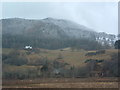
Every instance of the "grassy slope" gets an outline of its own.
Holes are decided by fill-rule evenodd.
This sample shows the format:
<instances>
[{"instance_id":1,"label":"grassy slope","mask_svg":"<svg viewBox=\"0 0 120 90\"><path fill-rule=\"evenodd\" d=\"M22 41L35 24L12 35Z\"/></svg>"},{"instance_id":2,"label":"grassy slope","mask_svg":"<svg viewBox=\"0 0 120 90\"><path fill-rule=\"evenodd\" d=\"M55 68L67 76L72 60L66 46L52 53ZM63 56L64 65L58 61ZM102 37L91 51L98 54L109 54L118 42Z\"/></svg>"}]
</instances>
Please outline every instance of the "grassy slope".
<instances>
[{"instance_id":1,"label":"grassy slope","mask_svg":"<svg viewBox=\"0 0 120 90\"><path fill-rule=\"evenodd\" d=\"M78 78L74 79L74 78L69 81L68 77L67 79L63 79L57 80L58 79L49 80L48 77L46 80L42 79L44 80L17 80L19 81L12 80L8 81L10 80L3 80L3 88L11 87L12 88L21 88L19 87L24 88L22 87L26 88L30 87L30 88L34 87L43 88L47 87L48 88L63 88L61 87L66 88L118 88L118 83L116 81L114 83L114 80L117 80L115 79L111 79L111 78L107 80L112 80L112 83L111 81L109 82L105 79L103 78L102 80L101 78L99 79L103 81L102 82L98 80L97 79L97 83L95 80L95 83L93 78L89 78L89 80L87 77L87 80L83 79L83 80L79 78L78 80ZM58 50L46 50L42 49L42 51L40 48L41 52L36 54L35 53L28 55L24 55L30 59L30 61L34 61L36 58L40 58L44 56L44 57L48 56L46 57L50 60L53 60L57 58L60 53L61 53L63 57L63 61L64 59L66 63L67 62L72 65L79 66L83 66L85 65L84 61L87 59L91 58L92 59L101 59L108 60L110 59L110 55L114 53L118 53L118 51L114 49L108 50L107 49L105 54L104 54L92 56L86 57L85 54L89 51L79 50L81 51L76 51L72 52L71 50L64 51ZM12 70L10 71L18 70L16 71L22 70L33 69L37 69L37 66L30 66L26 65L20 66L9 65L5 65L6 70ZM10 53L13 49L3 49L3 53L6 54ZM20 50L21 53L25 53L27 51L23 50ZM47 83L43 83L43 82L41 81L46 81ZM96 78L94 79L96 80ZM50 83L48 83L49 82L50 81ZM93 81L90 81L91 80ZM52 82L54 83L51 83Z\"/></svg>"},{"instance_id":2,"label":"grassy slope","mask_svg":"<svg viewBox=\"0 0 120 90\"><path fill-rule=\"evenodd\" d=\"M44 57L47 57L49 61L50 60L55 60L59 55L60 54L61 54L63 58L62 60L63 60L68 63L72 66L73 66L73 65L77 67L81 67L85 65L84 61L87 59L101 59L108 60L110 59L110 55L114 53L117 53L118 51L114 49L108 50L107 49L105 54L96 55L92 56L85 56L86 53L90 51L78 50L80 51L72 51L69 49L64 51L58 50L50 50L40 49L40 52L38 53L33 53L29 55L26 55L25 52L27 51L25 50L19 50L21 53L22 55L22 53L25 54L25 57L26 57L32 62L33 62L37 59ZM21 66L16 66L6 65L7 67L5 68L10 69L15 69L30 68L36 68L33 66L29 66L25 65ZM9 49L5 48L3 50L3 54L7 54L11 52L13 49Z\"/></svg>"}]
</instances>

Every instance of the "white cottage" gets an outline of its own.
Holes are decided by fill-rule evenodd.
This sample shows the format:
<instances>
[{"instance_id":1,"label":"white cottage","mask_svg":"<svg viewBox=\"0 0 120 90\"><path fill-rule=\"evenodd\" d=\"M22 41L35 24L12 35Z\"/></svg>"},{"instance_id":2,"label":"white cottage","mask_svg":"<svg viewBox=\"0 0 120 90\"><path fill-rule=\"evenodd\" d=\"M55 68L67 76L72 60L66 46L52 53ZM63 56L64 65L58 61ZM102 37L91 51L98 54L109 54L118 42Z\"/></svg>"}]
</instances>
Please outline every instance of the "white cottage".
<instances>
[{"instance_id":1,"label":"white cottage","mask_svg":"<svg viewBox=\"0 0 120 90\"><path fill-rule=\"evenodd\" d=\"M23 48L28 49L32 49L32 46L26 46Z\"/></svg>"}]
</instances>

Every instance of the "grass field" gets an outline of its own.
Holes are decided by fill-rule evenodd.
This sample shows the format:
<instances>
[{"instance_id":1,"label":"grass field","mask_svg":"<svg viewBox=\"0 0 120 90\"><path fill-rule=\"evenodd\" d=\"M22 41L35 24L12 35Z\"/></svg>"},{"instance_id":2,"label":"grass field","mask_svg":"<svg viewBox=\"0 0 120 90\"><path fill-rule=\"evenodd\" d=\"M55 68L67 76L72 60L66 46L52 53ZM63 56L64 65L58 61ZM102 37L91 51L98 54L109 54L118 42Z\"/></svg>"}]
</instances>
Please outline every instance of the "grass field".
<instances>
[{"instance_id":1,"label":"grass field","mask_svg":"<svg viewBox=\"0 0 120 90\"><path fill-rule=\"evenodd\" d=\"M108 60L112 57L109 56L114 53L118 53L118 51L114 49L108 50L107 49L105 54L103 54L90 56L86 56L84 55L90 51L81 50L75 51L71 51L71 49L68 49L64 51L58 50L53 50L39 49L41 51L38 53L33 53L29 55L25 55L25 57L27 57L29 61L33 62L37 59L44 57L47 57L49 61L50 60L55 60L59 55L60 53L63 58L61 59L68 63L72 66L73 66L73 65L77 67L81 67L85 65L85 63L84 63L86 59L101 59ZM10 53L13 49L10 49L4 48L3 51L4 54L6 54ZM18 50L22 53L20 54L25 54L26 50Z\"/></svg>"},{"instance_id":2,"label":"grass field","mask_svg":"<svg viewBox=\"0 0 120 90\"><path fill-rule=\"evenodd\" d=\"M25 80L3 80L3 88L118 88L119 84L118 86L118 79L116 78L55 78L57 79L53 78L43 78L45 79L41 79Z\"/></svg>"},{"instance_id":3,"label":"grass field","mask_svg":"<svg viewBox=\"0 0 120 90\"><path fill-rule=\"evenodd\" d=\"M9 80L3 79L3 88L118 88L118 79L116 78L37 78L39 79L19 80ZM22 55L23 53L25 57L27 57L30 62L33 62L38 59L43 57L47 57L48 60L54 60L60 55L62 56L62 60L63 60L71 65L71 66L82 67L86 65L85 60L88 59L101 59L108 60L110 59L112 54L116 53L117 55L118 51L114 49L106 50L105 54L102 54L90 56L85 56L85 54L89 52L93 52L95 51L91 51L79 50L73 51L69 48L65 50L53 50L39 49L39 52L37 53L32 52L31 54L27 55L26 53L27 51L23 49L19 49L19 51ZM19 70L17 71L22 70L33 69L37 69L38 66L29 65L25 65L19 66L5 64L4 66L4 70L10 71ZM3 50L3 54L9 54L13 49L4 48Z\"/></svg>"}]
</instances>

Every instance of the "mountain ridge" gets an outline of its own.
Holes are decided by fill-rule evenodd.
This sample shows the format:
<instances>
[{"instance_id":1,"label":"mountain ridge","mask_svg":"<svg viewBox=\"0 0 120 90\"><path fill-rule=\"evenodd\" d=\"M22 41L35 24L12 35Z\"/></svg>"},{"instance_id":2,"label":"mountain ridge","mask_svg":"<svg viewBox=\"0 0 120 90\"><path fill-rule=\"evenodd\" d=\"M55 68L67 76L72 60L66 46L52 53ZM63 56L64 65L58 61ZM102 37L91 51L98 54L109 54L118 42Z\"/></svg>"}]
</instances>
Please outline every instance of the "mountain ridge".
<instances>
[{"instance_id":1,"label":"mountain ridge","mask_svg":"<svg viewBox=\"0 0 120 90\"><path fill-rule=\"evenodd\" d=\"M36 20L34 19L15 18L4 19L0 20L1 22L2 20L2 29L3 33L1 34L6 35L18 35L25 36L29 38L30 37L38 39L39 38L44 38L48 39L52 38L53 39L71 39L69 38L73 39L77 39L86 38L84 39L94 40L102 44L105 44L107 42L109 45L113 45L116 39L116 36L112 34L108 34L104 32L97 32L93 30L89 29L89 28L82 25L76 23L69 20L60 19L56 19L49 17L48 18Z\"/></svg>"}]
</instances>

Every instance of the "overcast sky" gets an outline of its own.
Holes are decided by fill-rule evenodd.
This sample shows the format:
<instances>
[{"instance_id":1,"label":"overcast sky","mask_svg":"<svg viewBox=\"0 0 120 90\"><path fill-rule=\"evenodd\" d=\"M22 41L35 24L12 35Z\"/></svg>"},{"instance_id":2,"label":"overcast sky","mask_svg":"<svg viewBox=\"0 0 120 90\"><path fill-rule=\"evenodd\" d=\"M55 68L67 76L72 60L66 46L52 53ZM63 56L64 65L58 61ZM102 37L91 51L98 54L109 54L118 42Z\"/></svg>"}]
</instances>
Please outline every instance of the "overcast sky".
<instances>
[{"instance_id":1,"label":"overcast sky","mask_svg":"<svg viewBox=\"0 0 120 90\"><path fill-rule=\"evenodd\" d=\"M50 3L46 2L26 2L5 2L4 4L3 2L2 13L2 17L0 17L1 18L16 18L41 19L49 17L61 19L67 19L75 22L88 27L96 31L109 33L112 34L117 34L118 32L118 7L117 2L85 2L87 3L79 2L75 3L71 2L72 3L68 2L67 3L63 2L59 3L57 2L55 3L49 2Z\"/></svg>"}]
</instances>

